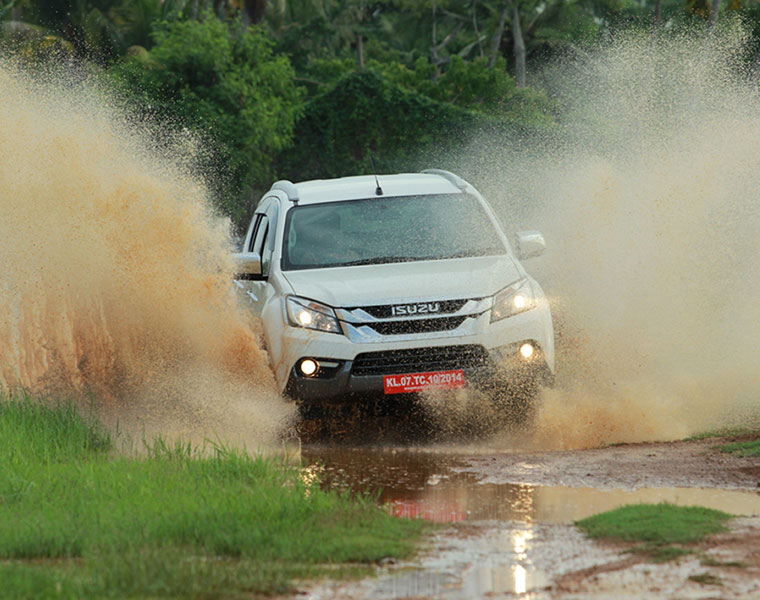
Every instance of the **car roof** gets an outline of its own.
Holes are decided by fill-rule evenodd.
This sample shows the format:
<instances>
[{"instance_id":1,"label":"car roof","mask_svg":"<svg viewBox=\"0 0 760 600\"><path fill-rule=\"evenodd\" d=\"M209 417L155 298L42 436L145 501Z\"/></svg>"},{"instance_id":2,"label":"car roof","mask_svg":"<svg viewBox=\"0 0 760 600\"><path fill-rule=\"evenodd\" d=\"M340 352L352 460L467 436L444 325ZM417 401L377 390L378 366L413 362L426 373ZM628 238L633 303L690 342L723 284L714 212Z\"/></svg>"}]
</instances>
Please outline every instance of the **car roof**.
<instances>
[{"instance_id":1,"label":"car roof","mask_svg":"<svg viewBox=\"0 0 760 600\"><path fill-rule=\"evenodd\" d=\"M458 187L448 178L437 174L421 173L405 173L389 175L377 175L377 182L374 175L354 176L332 179L306 181L293 184L297 192L299 205L339 201L355 199L392 197L428 194L439 194L462 193L462 189ZM378 182L383 192L382 196L375 195Z\"/></svg>"}]
</instances>

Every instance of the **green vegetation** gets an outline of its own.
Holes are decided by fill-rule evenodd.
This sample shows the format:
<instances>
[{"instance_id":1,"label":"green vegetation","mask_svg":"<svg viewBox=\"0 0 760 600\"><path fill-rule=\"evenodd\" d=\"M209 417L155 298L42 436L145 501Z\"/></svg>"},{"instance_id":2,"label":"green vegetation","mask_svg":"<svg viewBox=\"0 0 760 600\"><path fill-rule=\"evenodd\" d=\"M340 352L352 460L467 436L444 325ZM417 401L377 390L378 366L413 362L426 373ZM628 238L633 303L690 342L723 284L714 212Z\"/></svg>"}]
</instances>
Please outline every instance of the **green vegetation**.
<instances>
[{"instance_id":1,"label":"green vegetation","mask_svg":"<svg viewBox=\"0 0 760 600\"><path fill-rule=\"evenodd\" d=\"M654 543L633 547L629 552L645 555L650 562L658 563L662 563L677 559L685 555L693 554L694 550L678 546L666 545Z\"/></svg>"},{"instance_id":2,"label":"green vegetation","mask_svg":"<svg viewBox=\"0 0 760 600\"><path fill-rule=\"evenodd\" d=\"M682 507L666 503L656 505L648 504L628 505L578 521L576 524L589 538L629 542L644 542L644 544L632 547L630 552L645 555L650 562L660 563L670 561L689 554L694 554L694 550L682 545L698 542L708 535L727 530L725 522L733 517L726 513L698 506Z\"/></svg>"},{"instance_id":3,"label":"green vegetation","mask_svg":"<svg viewBox=\"0 0 760 600\"><path fill-rule=\"evenodd\" d=\"M715 438L727 438L737 440L729 443L716 446L714 447L723 452L735 454L742 457L751 456L760 456L760 432L757 424L737 427L730 427L704 432L688 438L687 441L708 439Z\"/></svg>"},{"instance_id":4,"label":"green vegetation","mask_svg":"<svg viewBox=\"0 0 760 600\"><path fill-rule=\"evenodd\" d=\"M587 518L575 523L590 537L596 539L605 539L621 541L642 542L661 544L698 542L706 536L727 530L725 522L732 518L728 513L697 506L682 507L667 503L655 504L639 504L625 506Z\"/></svg>"},{"instance_id":5,"label":"green vegetation","mask_svg":"<svg viewBox=\"0 0 760 600\"><path fill-rule=\"evenodd\" d=\"M451 146L451 139L461 144L464 138L479 130L507 125L497 119L434 100L429 97L394 84L377 71L367 69L344 76L333 88L314 98L307 104L302 118L297 125L295 138L300 142L289 154L283 164L286 172L301 178L326 176L333 177L365 171L369 165L369 155L375 156L377 165L383 172L407 169L416 163L424 164L423 157L437 151L445 153Z\"/></svg>"},{"instance_id":6,"label":"green vegetation","mask_svg":"<svg viewBox=\"0 0 760 600\"><path fill-rule=\"evenodd\" d=\"M695 441L713 438L730 438L755 434L760 435L757 424L753 425L725 427L698 433L689 437L685 438L685 441Z\"/></svg>"},{"instance_id":7,"label":"green vegetation","mask_svg":"<svg viewBox=\"0 0 760 600\"><path fill-rule=\"evenodd\" d=\"M742 457L751 456L760 456L760 439L748 440L750 441L736 442L718 446L718 449L723 452L735 454Z\"/></svg>"},{"instance_id":8,"label":"green vegetation","mask_svg":"<svg viewBox=\"0 0 760 600\"><path fill-rule=\"evenodd\" d=\"M294 83L294 72L286 57L272 55L272 42L257 29L252 28L243 33L214 17L202 21L188 20L162 24L154 33L155 44L150 53L134 53L112 69L113 75L125 94L132 95L151 116L174 128L188 127L204 133L216 149L213 181L221 181L228 185L215 184L224 209L233 218L241 218L245 198L250 197L254 185L264 185L275 177L271 158L290 145L295 120L299 111L301 91Z\"/></svg>"},{"instance_id":9,"label":"green vegetation","mask_svg":"<svg viewBox=\"0 0 760 600\"><path fill-rule=\"evenodd\" d=\"M138 119L155 124L158 137L189 131L202 148L194 166L210 181L220 209L242 225L263 191L277 176L298 179L371 172L371 156L379 172L452 165L463 147L488 152L480 137L531 141L562 128L562 110L542 69L548 59L584 54L588 47L614 39L620 31L636 30L649 37L704 33L715 26L719 11L721 24L730 12L742 19L749 33L745 65L756 65L760 46L760 8L748 0L717 3L707 0L590 0L584 2L477 0L386 0L368 3L363 0L9 0L0 0L0 54L47 74L50 61L69 65L74 61L99 65L107 81L117 86Z\"/></svg>"},{"instance_id":10,"label":"green vegetation","mask_svg":"<svg viewBox=\"0 0 760 600\"><path fill-rule=\"evenodd\" d=\"M712 557L708 556L704 556L701 561L701 566L718 567L724 567L747 568L749 564L739 561L720 561Z\"/></svg>"},{"instance_id":11,"label":"green vegetation","mask_svg":"<svg viewBox=\"0 0 760 600\"><path fill-rule=\"evenodd\" d=\"M291 588L293 579L326 575L342 576L363 573L381 558L409 556L417 537L427 525L422 522L396 519L375 506L372 499L324 491L305 481L298 469L215 445L203 452L186 444L171 446L159 439L151 445L145 457L131 458L115 454L111 437L95 420L84 418L68 404L48 405L23 397L0 400L0 436L5 450L0 456L0 584L4 598L199 597L237 597L241 595L283 593Z\"/></svg>"},{"instance_id":12,"label":"green vegetation","mask_svg":"<svg viewBox=\"0 0 760 600\"><path fill-rule=\"evenodd\" d=\"M723 585L722 581L719 577L708 572L703 572L703 573L692 575L688 577L689 580L703 585L710 585L721 586Z\"/></svg>"}]
</instances>

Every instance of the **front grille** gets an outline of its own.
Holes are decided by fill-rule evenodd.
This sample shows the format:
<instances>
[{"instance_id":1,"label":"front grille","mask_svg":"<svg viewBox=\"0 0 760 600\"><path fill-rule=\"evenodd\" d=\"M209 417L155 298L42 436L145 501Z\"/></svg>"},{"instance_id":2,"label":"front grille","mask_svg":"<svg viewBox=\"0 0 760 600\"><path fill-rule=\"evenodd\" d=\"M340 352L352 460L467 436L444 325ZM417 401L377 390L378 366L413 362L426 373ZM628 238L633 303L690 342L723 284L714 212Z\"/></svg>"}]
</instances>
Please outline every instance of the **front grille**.
<instances>
[{"instance_id":1,"label":"front grille","mask_svg":"<svg viewBox=\"0 0 760 600\"><path fill-rule=\"evenodd\" d=\"M455 346L432 347L364 353L358 354L352 365L351 374L359 376L396 374L463 369L485 366L488 362L488 354L484 347L477 345L461 345Z\"/></svg>"},{"instance_id":2,"label":"front grille","mask_svg":"<svg viewBox=\"0 0 760 600\"><path fill-rule=\"evenodd\" d=\"M416 303L401 303L393 305L380 305L346 308L345 310L352 311L359 308L376 318L384 319L403 315L393 315L393 306L406 306L415 307L418 305L425 305L426 309L429 314L448 314L457 312L464 306L468 299L462 299L460 300L436 301ZM421 315L425 313L409 311L408 315ZM430 310L430 308L437 308L437 310Z\"/></svg>"},{"instance_id":3,"label":"front grille","mask_svg":"<svg viewBox=\"0 0 760 600\"><path fill-rule=\"evenodd\" d=\"M393 335L425 333L443 331L449 331L455 329L461 325L467 317L463 316L460 317L448 317L428 319L422 319L398 321L387 321L368 324L366 325L381 335Z\"/></svg>"}]
</instances>

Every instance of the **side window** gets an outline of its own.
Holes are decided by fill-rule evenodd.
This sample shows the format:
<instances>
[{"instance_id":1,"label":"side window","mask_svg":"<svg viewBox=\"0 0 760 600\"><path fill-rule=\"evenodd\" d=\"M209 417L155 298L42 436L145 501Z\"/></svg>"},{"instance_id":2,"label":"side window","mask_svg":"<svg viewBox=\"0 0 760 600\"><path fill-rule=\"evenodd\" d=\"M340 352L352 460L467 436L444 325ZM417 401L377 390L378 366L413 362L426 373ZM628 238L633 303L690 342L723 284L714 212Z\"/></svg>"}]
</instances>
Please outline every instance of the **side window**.
<instances>
[{"instance_id":1,"label":"side window","mask_svg":"<svg viewBox=\"0 0 760 600\"><path fill-rule=\"evenodd\" d=\"M276 229L278 210L277 204L272 204L266 212L265 218L268 224L267 228L269 231L265 234L265 238L262 242L262 273L265 277L269 275L270 266L275 247Z\"/></svg>"},{"instance_id":2,"label":"side window","mask_svg":"<svg viewBox=\"0 0 760 600\"><path fill-rule=\"evenodd\" d=\"M254 222L252 228L252 232L248 246L246 249L247 252L255 252L257 237L261 231L260 226L264 215L260 214L254 214Z\"/></svg>"},{"instance_id":3,"label":"side window","mask_svg":"<svg viewBox=\"0 0 760 600\"><path fill-rule=\"evenodd\" d=\"M261 259L262 271L262 277L268 277L275 246L275 236L278 211L277 199L265 199L259 206L258 211L255 215L248 251L258 253Z\"/></svg>"},{"instance_id":4,"label":"side window","mask_svg":"<svg viewBox=\"0 0 760 600\"><path fill-rule=\"evenodd\" d=\"M258 253L261 257L263 255L265 243L268 236L268 228L269 230L268 217L265 215L260 215L253 238L250 251Z\"/></svg>"}]
</instances>

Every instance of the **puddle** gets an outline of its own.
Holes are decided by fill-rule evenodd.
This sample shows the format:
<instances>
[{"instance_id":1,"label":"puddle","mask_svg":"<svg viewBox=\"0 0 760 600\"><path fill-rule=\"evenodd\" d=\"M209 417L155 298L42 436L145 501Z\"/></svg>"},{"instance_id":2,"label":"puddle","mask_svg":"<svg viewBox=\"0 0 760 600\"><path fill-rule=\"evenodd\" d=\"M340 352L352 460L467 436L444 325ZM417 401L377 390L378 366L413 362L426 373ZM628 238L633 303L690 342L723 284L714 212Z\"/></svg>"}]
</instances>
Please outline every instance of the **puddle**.
<instances>
[{"instance_id":1,"label":"puddle","mask_svg":"<svg viewBox=\"0 0 760 600\"><path fill-rule=\"evenodd\" d=\"M760 514L760 494L746 491L675 487L644 488L635 490L519 484L489 481L485 475L472 471L473 465L462 456L428 449L317 447L305 447L301 453L305 476L318 478L324 486L376 494L379 502L397 516L429 519L441 523L459 523L456 527L443 529L435 534L413 564L404 564L385 570L379 577L354 584L325 583L310 591L309 599L334 598L366 599L435 598L453 600L519 597L537 599L550 598L552 581L560 575L616 561L619 557L588 540L575 528L566 526L574 521L624 504L669 502L681 505L701 505L739 515ZM545 465L521 462L518 470L545 469Z\"/></svg>"},{"instance_id":2,"label":"puddle","mask_svg":"<svg viewBox=\"0 0 760 600\"><path fill-rule=\"evenodd\" d=\"M601 490L589 487L543 486L524 484L489 483L475 473L458 471L466 466L459 456L419 450L388 449L303 448L302 459L307 472L318 477L325 486L378 494L380 503L389 507L392 513L401 517L423 518L439 522L452 522L488 520L566 524L625 504L669 502L680 505L700 505L738 515L760 514L760 493L709 488L661 487L631 490L615 489Z\"/></svg>"},{"instance_id":3,"label":"puddle","mask_svg":"<svg viewBox=\"0 0 760 600\"><path fill-rule=\"evenodd\" d=\"M482 475L472 472L472 466L459 455L438 452L428 449L317 447L305 447L301 453L305 476L319 478L324 486L377 494L379 503L398 516L424 518L443 523L460 523L459 527L436 533L428 551L422 553L415 564L389 570L376 578L353 584L324 584L311 591L309 598L438 598L454 600L500 597L547 598L550 594L547 588L558 575L617 560L616 554L607 552L584 538L576 528L565 526L574 521L624 504L668 502L683 505L699 504L738 515L760 514L760 494L743 491L698 488L666 487L633 490L537 485L492 482ZM521 471L542 466L520 463Z\"/></svg>"}]
</instances>

